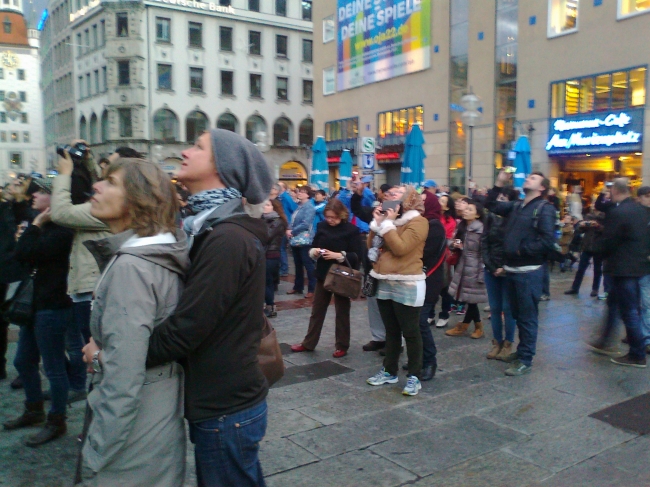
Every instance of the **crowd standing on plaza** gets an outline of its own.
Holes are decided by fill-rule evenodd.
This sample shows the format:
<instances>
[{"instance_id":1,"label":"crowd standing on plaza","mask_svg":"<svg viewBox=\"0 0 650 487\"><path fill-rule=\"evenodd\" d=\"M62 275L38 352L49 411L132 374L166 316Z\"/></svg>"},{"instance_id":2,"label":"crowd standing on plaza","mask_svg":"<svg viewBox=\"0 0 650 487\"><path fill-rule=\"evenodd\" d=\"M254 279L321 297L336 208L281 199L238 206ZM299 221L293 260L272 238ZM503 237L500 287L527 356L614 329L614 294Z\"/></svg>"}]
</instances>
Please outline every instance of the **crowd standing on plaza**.
<instances>
[{"instance_id":1,"label":"crowd standing on plaza","mask_svg":"<svg viewBox=\"0 0 650 487\"><path fill-rule=\"evenodd\" d=\"M467 195L429 180L420 187L383 185L374 193L372 176L358 177L331 191L274 181L262 154L245 138L217 128L202 134L183 154L182 166L173 182L158 166L126 146L97 163L81 140L61 152L56 178L19 177L3 188L0 209L0 295L4 302L0 319L0 379L6 379L7 330L10 322L21 325L14 364L19 374L10 387L24 390L24 413L3 421L4 430L41 426L24 441L34 448L66 435L66 409L69 403L87 400L81 455L75 482L88 486L182 486L185 473L185 419L189 424L199 486L265 486L258 453L267 425L266 398L271 378L258 360L261 344L277 314L275 299L280 279L288 277L290 254L296 267L291 293L309 299L312 309L303 342L290 346L294 353L309 353L317 348L330 302L335 301L335 341L332 355L338 359L350 353L351 301L361 292L368 309L369 341L362 350L384 355L382 369L365 381L371 386L399 383L400 355L406 354L404 396L415 396L435 375L439 363L432 328L447 328L452 312L463 318L444 333L455 340L485 338L482 313L489 312L491 343L486 345L486 358L507 362L506 376L520 376L532 372L538 334L540 301L550 300L549 279L555 262L563 273L579 262L573 284L564 294L578 295L587 267L593 262L591 297L608 301L602 333L586 345L594 352L610 356L613 364L644 368L650 348L650 186L632 191L625 177L608 182L592 200L585 200L580 185L573 186L563 201L542 172L530 173L521 189L513 189L509 173L501 171L493 188L473 189ZM339 271L360 283L355 294L331 287L331 274ZM619 319L624 323L629 353L621 354L615 343ZM49 382L49 391L41 390L40 363Z\"/></svg>"}]
</instances>

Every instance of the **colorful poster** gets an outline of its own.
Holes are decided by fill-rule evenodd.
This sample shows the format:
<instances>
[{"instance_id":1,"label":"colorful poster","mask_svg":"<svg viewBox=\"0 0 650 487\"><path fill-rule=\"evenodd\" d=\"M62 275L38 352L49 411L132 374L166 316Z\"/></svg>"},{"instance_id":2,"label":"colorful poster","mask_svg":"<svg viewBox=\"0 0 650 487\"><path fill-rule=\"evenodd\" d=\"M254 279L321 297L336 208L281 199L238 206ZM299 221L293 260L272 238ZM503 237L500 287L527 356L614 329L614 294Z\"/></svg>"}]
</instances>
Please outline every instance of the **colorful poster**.
<instances>
[{"instance_id":1,"label":"colorful poster","mask_svg":"<svg viewBox=\"0 0 650 487\"><path fill-rule=\"evenodd\" d=\"M338 53L337 76L337 89L341 91L430 68L431 20L431 0L337 0L337 45Z\"/></svg>"}]
</instances>

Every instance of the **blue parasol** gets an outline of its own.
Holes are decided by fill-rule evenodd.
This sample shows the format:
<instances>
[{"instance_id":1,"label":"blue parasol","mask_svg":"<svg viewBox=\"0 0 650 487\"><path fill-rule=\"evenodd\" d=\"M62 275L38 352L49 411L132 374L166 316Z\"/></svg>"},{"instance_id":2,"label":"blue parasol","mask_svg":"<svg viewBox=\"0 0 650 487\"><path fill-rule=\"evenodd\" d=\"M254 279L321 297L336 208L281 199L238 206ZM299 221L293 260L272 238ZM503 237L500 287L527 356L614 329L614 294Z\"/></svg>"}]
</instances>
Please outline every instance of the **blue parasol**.
<instances>
[{"instance_id":1,"label":"blue parasol","mask_svg":"<svg viewBox=\"0 0 650 487\"><path fill-rule=\"evenodd\" d=\"M515 171L514 176L514 187L520 189L522 188L526 179L531 172L531 157L530 153L531 151L529 142L527 136L520 136L515 146L516 156L514 162Z\"/></svg>"},{"instance_id":2,"label":"blue parasol","mask_svg":"<svg viewBox=\"0 0 650 487\"><path fill-rule=\"evenodd\" d=\"M327 190L329 186L329 166L327 160L327 147L323 137L319 136L314 144L312 148L312 166L311 170L310 183L317 186L321 189Z\"/></svg>"},{"instance_id":3,"label":"blue parasol","mask_svg":"<svg viewBox=\"0 0 650 487\"><path fill-rule=\"evenodd\" d=\"M349 150L343 150L340 159L339 170L339 174L340 186L345 187L347 183L352 177L352 170L353 162L352 157Z\"/></svg>"},{"instance_id":4,"label":"blue parasol","mask_svg":"<svg viewBox=\"0 0 650 487\"><path fill-rule=\"evenodd\" d=\"M410 131L406 138L401 171L401 183L405 184L409 184L417 187L422 185L425 180L425 173L424 160L426 156L422 146L425 141L420 126L416 124L412 126Z\"/></svg>"}]
</instances>

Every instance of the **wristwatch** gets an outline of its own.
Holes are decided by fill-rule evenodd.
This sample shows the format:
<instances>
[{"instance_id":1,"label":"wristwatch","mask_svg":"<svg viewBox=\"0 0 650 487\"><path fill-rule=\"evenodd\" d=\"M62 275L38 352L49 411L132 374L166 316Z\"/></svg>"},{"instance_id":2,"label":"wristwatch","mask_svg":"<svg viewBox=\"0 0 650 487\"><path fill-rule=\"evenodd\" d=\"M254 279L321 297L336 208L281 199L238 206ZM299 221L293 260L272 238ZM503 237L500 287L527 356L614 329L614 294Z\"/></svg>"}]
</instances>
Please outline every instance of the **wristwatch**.
<instances>
[{"instance_id":1,"label":"wristwatch","mask_svg":"<svg viewBox=\"0 0 650 487\"><path fill-rule=\"evenodd\" d=\"M95 374L96 373L101 373L102 371L102 365L100 361L99 360L99 355L101 352L101 350L97 350L99 351L94 352L92 360L92 368Z\"/></svg>"}]
</instances>

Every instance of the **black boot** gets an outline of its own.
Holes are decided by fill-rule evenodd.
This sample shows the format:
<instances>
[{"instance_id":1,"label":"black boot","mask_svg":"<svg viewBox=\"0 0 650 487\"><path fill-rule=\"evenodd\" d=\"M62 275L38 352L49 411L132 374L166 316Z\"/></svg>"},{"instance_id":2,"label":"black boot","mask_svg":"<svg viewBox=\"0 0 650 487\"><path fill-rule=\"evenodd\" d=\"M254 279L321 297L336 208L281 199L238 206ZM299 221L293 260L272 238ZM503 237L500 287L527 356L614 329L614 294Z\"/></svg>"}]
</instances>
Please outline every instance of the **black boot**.
<instances>
[{"instance_id":1,"label":"black boot","mask_svg":"<svg viewBox=\"0 0 650 487\"><path fill-rule=\"evenodd\" d=\"M435 375L437 369L437 365L427 365L422 368L421 372L419 377L421 381L428 381L432 379Z\"/></svg>"},{"instance_id":2,"label":"black boot","mask_svg":"<svg viewBox=\"0 0 650 487\"><path fill-rule=\"evenodd\" d=\"M66 420L66 416L63 414L49 413L47 419L46 423L42 430L35 434L25 438L25 445L29 447L36 447L56 439L64 435L67 431Z\"/></svg>"},{"instance_id":3,"label":"black boot","mask_svg":"<svg viewBox=\"0 0 650 487\"><path fill-rule=\"evenodd\" d=\"M23 388L23 382L21 377L19 376L18 376L10 383L10 387L15 390Z\"/></svg>"},{"instance_id":4,"label":"black boot","mask_svg":"<svg viewBox=\"0 0 650 487\"><path fill-rule=\"evenodd\" d=\"M45 422L45 415L43 401L40 402L30 403L25 402L25 410L21 416L12 420L7 421L3 424L4 430L12 430L35 425Z\"/></svg>"}]
</instances>

